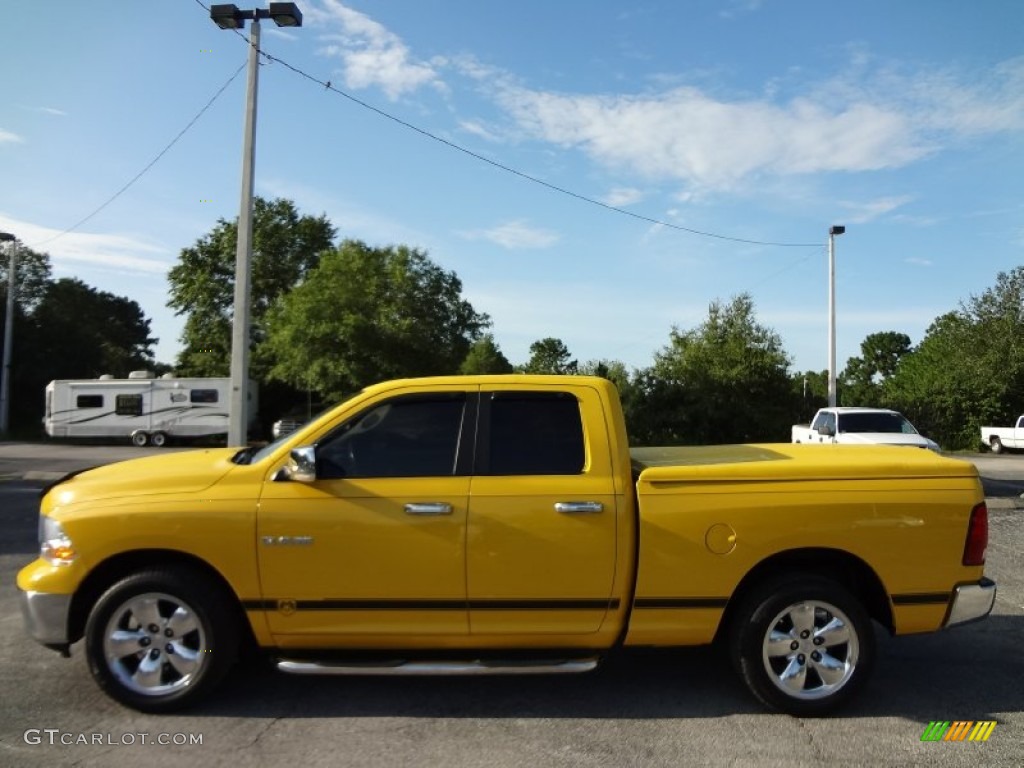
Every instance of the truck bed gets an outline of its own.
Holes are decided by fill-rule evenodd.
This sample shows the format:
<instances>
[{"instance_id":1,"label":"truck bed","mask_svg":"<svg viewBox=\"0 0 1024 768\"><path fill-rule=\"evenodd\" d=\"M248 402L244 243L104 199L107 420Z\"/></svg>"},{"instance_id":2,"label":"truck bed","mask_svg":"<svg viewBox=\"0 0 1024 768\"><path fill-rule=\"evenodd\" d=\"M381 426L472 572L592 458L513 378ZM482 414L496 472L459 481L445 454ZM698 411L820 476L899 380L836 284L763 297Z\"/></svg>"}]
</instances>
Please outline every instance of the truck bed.
<instances>
[{"instance_id":1,"label":"truck bed","mask_svg":"<svg viewBox=\"0 0 1024 768\"><path fill-rule=\"evenodd\" d=\"M909 478L950 477L977 478L977 469L968 462L939 456L930 451L913 451L901 446L837 445L825 453L815 446L779 443L707 446L631 447L630 454L634 478L648 482L720 480L724 481L759 480L770 481Z\"/></svg>"}]
</instances>

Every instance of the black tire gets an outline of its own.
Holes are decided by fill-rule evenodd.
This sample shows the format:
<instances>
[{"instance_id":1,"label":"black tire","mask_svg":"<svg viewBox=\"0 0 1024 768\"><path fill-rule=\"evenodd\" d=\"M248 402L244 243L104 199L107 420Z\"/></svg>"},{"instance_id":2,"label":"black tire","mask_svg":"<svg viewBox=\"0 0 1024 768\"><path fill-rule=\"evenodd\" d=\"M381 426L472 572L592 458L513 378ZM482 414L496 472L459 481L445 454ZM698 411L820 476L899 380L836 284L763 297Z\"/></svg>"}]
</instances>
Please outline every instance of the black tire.
<instances>
[{"instance_id":1,"label":"black tire","mask_svg":"<svg viewBox=\"0 0 1024 768\"><path fill-rule=\"evenodd\" d=\"M149 435L145 432L140 430L132 433L130 439L133 445L137 447L145 447L149 441Z\"/></svg>"},{"instance_id":2,"label":"black tire","mask_svg":"<svg viewBox=\"0 0 1024 768\"><path fill-rule=\"evenodd\" d=\"M152 446L157 448L161 448L165 446L167 442L167 437L165 433L160 431L156 431L150 435L149 439Z\"/></svg>"},{"instance_id":3,"label":"black tire","mask_svg":"<svg viewBox=\"0 0 1024 768\"><path fill-rule=\"evenodd\" d=\"M85 630L86 652L90 670L98 685L111 697L130 707L145 712L167 712L181 709L197 703L219 683L236 658L239 642L239 632L230 596L216 583L188 569L167 568L137 572L122 579L105 591L90 612Z\"/></svg>"},{"instance_id":4,"label":"black tire","mask_svg":"<svg viewBox=\"0 0 1024 768\"><path fill-rule=\"evenodd\" d=\"M1004 452L1004 447L999 437L998 436L994 436L990 438L989 445L992 453L997 454Z\"/></svg>"},{"instance_id":5,"label":"black tire","mask_svg":"<svg viewBox=\"0 0 1024 768\"><path fill-rule=\"evenodd\" d=\"M838 583L812 574L793 574L761 586L741 604L731 626L730 655L739 674L752 693L769 708L797 716L815 717L829 714L850 699L869 677L875 658L875 637L870 618L859 601Z\"/></svg>"}]
</instances>

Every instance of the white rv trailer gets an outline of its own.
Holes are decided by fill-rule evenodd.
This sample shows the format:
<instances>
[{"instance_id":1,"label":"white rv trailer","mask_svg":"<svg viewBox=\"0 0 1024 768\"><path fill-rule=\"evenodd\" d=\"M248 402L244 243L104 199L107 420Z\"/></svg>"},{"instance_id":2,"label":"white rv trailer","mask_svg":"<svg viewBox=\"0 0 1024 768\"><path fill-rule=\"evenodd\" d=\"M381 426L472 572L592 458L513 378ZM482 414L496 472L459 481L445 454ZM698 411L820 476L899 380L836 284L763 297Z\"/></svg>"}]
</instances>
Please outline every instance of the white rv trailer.
<instances>
[{"instance_id":1,"label":"white rv trailer","mask_svg":"<svg viewBox=\"0 0 1024 768\"><path fill-rule=\"evenodd\" d=\"M195 438L227 433L230 395L230 378L178 378L168 373L157 379L149 371L134 371L124 380L107 375L96 379L52 381L47 385L44 422L46 433L52 437L81 438L128 438L136 446L164 446L169 438ZM250 381L248 414L250 427L257 421L256 385Z\"/></svg>"}]
</instances>

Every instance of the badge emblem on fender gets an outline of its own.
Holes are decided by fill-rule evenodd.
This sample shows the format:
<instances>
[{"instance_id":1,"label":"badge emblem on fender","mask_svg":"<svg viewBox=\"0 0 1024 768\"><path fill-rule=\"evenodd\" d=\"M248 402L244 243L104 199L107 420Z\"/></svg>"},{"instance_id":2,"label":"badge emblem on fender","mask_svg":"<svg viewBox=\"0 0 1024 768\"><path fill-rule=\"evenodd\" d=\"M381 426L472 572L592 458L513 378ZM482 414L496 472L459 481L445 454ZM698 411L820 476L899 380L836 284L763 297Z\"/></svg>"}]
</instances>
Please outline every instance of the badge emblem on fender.
<instances>
[{"instance_id":1,"label":"badge emblem on fender","mask_svg":"<svg viewBox=\"0 0 1024 768\"><path fill-rule=\"evenodd\" d=\"M282 599L277 602L277 609L280 614L287 616L292 615L296 610L296 601L291 599Z\"/></svg>"}]
</instances>

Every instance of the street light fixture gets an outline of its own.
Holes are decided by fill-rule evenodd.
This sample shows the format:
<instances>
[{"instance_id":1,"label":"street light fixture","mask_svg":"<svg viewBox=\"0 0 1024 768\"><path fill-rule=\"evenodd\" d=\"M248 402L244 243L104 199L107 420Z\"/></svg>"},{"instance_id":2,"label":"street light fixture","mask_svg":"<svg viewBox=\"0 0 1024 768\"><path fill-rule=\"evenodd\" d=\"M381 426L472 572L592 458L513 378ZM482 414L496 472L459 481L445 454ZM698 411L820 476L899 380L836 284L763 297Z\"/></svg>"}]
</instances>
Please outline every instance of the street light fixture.
<instances>
[{"instance_id":1,"label":"street light fixture","mask_svg":"<svg viewBox=\"0 0 1024 768\"><path fill-rule=\"evenodd\" d=\"M233 4L216 4L211 6L210 17L221 29L236 30L244 28L245 20L251 20L249 44L248 77L243 145L241 199L237 237L230 376L231 380L231 393L229 409L228 445L244 445L247 441L247 429L249 354L249 324L252 238L253 182L255 155L255 134L260 42L260 20L270 18L280 27L300 27L303 16L294 2L271 2L268 9L240 10Z\"/></svg>"},{"instance_id":2,"label":"street light fixture","mask_svg":"<svg viewBox=\"0 0 1024 768\"><path fill-rule=\"evenodd\" d=\"M2 378L0 382L0 435L7 435L9 428L9 401L11 370L11 363L13 335L14 297L17 246L16 237L12 234L0 231L0 242L10 242L10 257L8 275L3 349Z\"/></svg>"},{"instance_id":3,"label":"street light fixture","mask_svg":"<svg viewBox=\"0 0 1024 768\"><path fill-rule=\"evenodd\" d=\"M212 4L210 11L211 19L222 29L242 29L246 19L256 22L260 19L270 18L280 27L300 27L302 23L302 15L295 3L289 2L271 2L268 9L255 9L251 11L243 11L233 4Z\"/></svg>"},{"instance_id":4,"label":"street light fixture","mask_svg":"<svg viewBox=\"0 0 1024 768\"><path fill-rule=\"evenodd\" d=\"M835 270L834 237L845 233L845 226L833 225L829 230L829 345L828 406L834 408L837 403L836 367L836 324L835 301Z\"/></svg>"}]
</instances>

